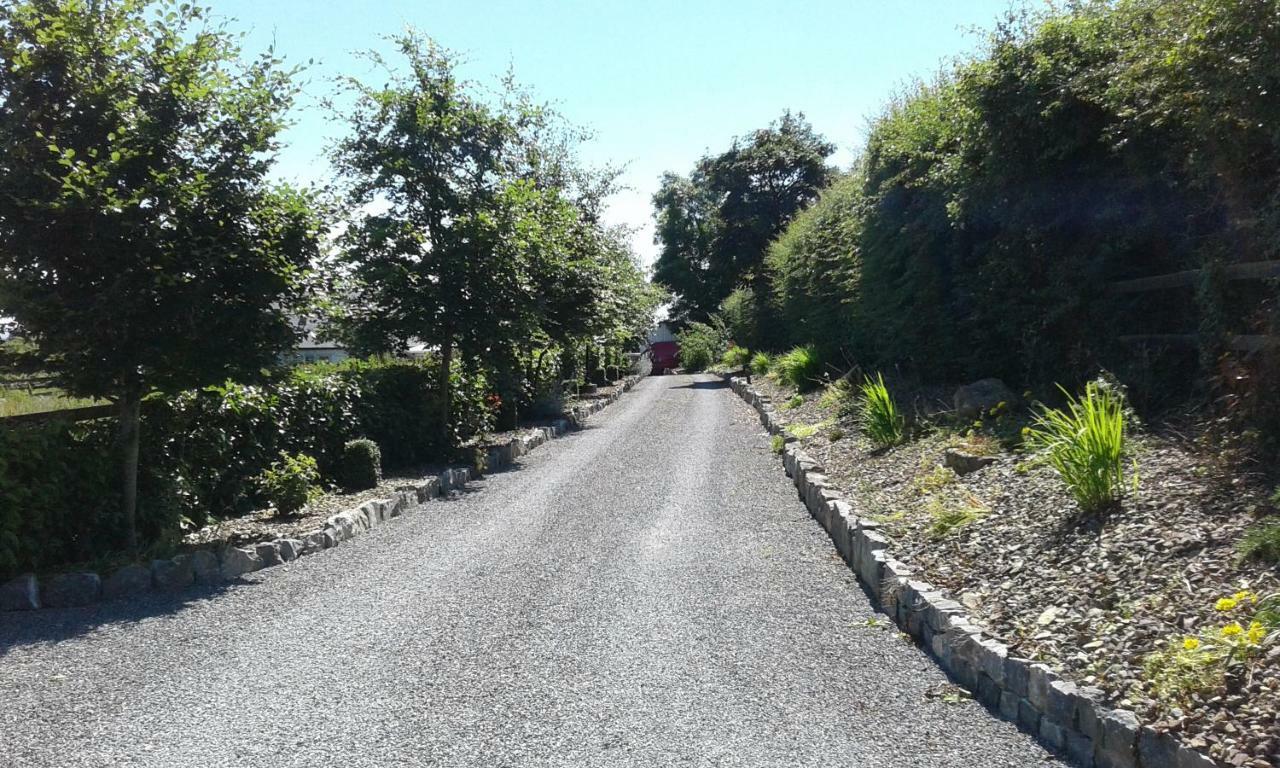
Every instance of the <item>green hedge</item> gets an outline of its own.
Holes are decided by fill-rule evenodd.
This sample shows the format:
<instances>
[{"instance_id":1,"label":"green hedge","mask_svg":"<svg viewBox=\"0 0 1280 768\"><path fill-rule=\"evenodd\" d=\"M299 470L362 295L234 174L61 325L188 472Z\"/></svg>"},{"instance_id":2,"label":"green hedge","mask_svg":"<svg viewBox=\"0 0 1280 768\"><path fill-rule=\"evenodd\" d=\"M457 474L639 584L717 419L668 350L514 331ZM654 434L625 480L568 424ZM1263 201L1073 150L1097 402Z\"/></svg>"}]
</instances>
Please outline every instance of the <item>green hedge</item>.
<instances>
[{"instance_id":1,"label":"green hedge","mask_svg":"<svg viewBox=\"0 0 1280 768\"><path fill-rule=\"evenodd\" d=\"M254 480L284 453L314 456L326 481L336 482L346 442L363 437L376 441L388 468L453 459L454 446L494 425L488 385L483 375L453 370L453 421L448 442L441 442L439 424L440 405L434 361L394 361L310 365L278 372L261 385L229 385L146 402L144 409L140 465L139 526L143 541L156 542L175 537L180 519L199 526L212 517L242 514L265 503ZM119 523L119 473L113 440L115 419L104 419L78 424L56 423L0 430L0 580L15 573L90 559L125 548Z\"/></svg>"},{"instance_id":2,"label":"green hedge","mask_svg":"<svg viewBox=\"0 0 1280 768\"><path fill-rule=\"evenodd\" d=\"M875 123L858 165L776 241L770 258L775 292L793 344L809 344L867 368L895 366L941 382L995 375L1029 385L1080 379L1105 366L1155 392L1174 391L1216 375L1224 333L1269 333L1279 326L1275 284L1207 280L1203 287L1116 297L1106 289L1112 281L1217 265L1223 262L1280 259L1280 59L1280 26L1275 3L1231 0L1124 0L1081 3L1071 11L1006 23L993 34L983 55L897 97ZM1153 361L1114 341L1121 334L1197 333L1204 339L1199 359L1194 350ZM1280 382L1253 377L1259 391L1279 391Z\"/></svg>"}]
</instances>

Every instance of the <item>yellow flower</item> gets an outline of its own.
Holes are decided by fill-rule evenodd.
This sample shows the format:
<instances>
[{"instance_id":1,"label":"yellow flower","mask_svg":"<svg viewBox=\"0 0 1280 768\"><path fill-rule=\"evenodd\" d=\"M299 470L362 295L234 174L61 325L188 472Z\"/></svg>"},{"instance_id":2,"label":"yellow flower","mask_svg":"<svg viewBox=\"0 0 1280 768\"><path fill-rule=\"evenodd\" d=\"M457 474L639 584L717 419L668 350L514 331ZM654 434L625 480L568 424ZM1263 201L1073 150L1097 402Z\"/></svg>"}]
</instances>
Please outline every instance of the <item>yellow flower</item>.
<instances>
[{"instance_id":1,"label":"yellow flower","mask_svg":"<svg viewBox=\"0 0 1280 768\"><path fill-rule=\"evenodd\" d=\"M1265 628L1259 622L1255 621L1250 624L1247 636L1248 641L1252 644L1261 644L1267 635Z\"/></svg>"},{"instance_id":2,"label":"yellow flower","mask_svg":"<svg viewBox=\"0 0 1280 768\"><path fill-rule=\"evenodd\" d=\"M1233 598L1225 598L1225 597L1218 600L1215 604L1215 609L1219 611L1228 611L1236 608L1238 604L1238 600Z\"/></svg>"},{"instance_id":3,"label":"yellow flower","mask_svg":"<svg viewBox=\"0 0 1280 768\"><path fill-rule=\"evenodd\" d=\"M1184 639L1183 644L1184 649L1193 651L1199 649L1201 642L1197 637L1188 637Z\"/></svg>"},{"instance_id":4,"label":"yellow flower","mask_svg":"<svg viewBox=\"0 0 1280 768\"><path fill-rule=\"evenodd\" d=\"M1238 603L1249 602L1257 603L1258 598L1255 593L1245 591L1241 591L1234 594L1232 598L1234 600Z\"/></svg>"},{"instance_id":5,"label":"yellow flower","mask_svg":"<svg viewBox=\"0 0 1280 768\"><path fill-rule=\"evenodd\" d=\"M1237 622L1233 622L1221 628L1221 634L1225 637L1231 637L1242 634L1244 631L1243 627Z\"/></svg>"}]
</instances>

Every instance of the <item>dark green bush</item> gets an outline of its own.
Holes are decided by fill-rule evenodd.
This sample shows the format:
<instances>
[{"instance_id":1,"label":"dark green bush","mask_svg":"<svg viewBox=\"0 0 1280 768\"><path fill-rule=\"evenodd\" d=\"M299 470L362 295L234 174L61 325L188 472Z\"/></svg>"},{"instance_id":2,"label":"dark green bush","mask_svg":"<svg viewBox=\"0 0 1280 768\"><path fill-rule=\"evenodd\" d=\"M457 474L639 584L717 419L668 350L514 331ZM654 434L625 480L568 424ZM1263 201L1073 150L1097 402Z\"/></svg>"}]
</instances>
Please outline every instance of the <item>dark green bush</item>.
<instances>
[{"instance_id":1,"label":"dark green bush","mask_svg":"<svg viewBox=\"0 0 1280 768\"><path fill-rule=\"evenodd\" d=\"M772 372L781 383L801 391L807 391L816 387L821 382L822 370L821 359L813 346L801 346L793 349L774 358Z\"/></svg>"},{"instance_id":2,"label":"dark green bush","mask_svg":"<svg viewBox=\"0 0 1280 768\"><path fill-rule=\"evenodd\" d=\"M714 315L710 323L693 323L678 334L680 367L687 372L702 371L718 362L727 348L728 340L723 324Z\"/></svg>"},{"instance_id":3,"label":"dark green bush","mask_svg":"<svg viewBox=\"0 0 1280 768\"><path fill-rule=\"evenodd\" d=\"M745 367L751 359L751 353L747 348L740 346L734 346L726 350L721 357L721 363L725 368L737 369Z\"/></svg>"},{"instance_id":4,"label":"dark green bush","mask_svg":"<svg viewBox=\"0 0 1280 768\"><path fill-rule=\"evenodd\" d=\"M144 402L140 465L138 525L144 543L175 536L183 517L198 527L211 518L242 514L269 502L256 480L284 453L314 457L321 477L338 479L346 443L364 436L380 444L385 467L452 460L454 446L492 427L493 412L486 400L491 393L484 376L454 368L451 437L442 443L434 359L310 365L279 371L257 385L232 384ZM21 571L86 560L124 549L125 543L120 520L118 453L114 443L115 418L73 425L62 423L0 429L0 579Z\"/></svg>"},{"instance_id":5,"label":"dark green bush","mask_svg":"<svg viewBox=\"0 0 1280 768\"><path fill-rule=\"evenodd\" d=\"M321 476L315 459L303 453L293 454L282 452L278 460L274 462L257 477L256 481L264 496L280 516L293 514L304 507L322 492L318 485Z\"/></svg>"},{"instance_id":6,"label":"dark green bush","mask_svg":"<svg viewBox=\"0 0 1280 768\"><path fill-rule=\"evenodd\" d=\"M347 442L344 446L343 454L338 475L338 481L345 490L354 491L370 489L377 486L382 477L381 454L377 443L368 439L358 439Z\"/></svg>"}]
</instances>

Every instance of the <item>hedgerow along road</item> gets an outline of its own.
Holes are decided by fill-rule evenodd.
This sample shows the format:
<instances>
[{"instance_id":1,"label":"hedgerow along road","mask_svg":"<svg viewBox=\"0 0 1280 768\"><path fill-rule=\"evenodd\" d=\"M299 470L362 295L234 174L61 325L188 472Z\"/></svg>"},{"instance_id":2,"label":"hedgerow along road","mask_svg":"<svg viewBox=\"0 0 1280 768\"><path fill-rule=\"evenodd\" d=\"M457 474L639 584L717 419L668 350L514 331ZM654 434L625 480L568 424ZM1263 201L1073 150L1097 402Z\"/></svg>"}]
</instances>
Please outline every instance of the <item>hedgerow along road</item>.
<instances>
[{"instance_id":1,"label":"hedgerow along road","mask_svg":"<svg viewBox=\"0 0 1280 768\"><path fill-rule=\"evenodd\" d=\"M795 495L751 410L709 375L649 377L580 431L537 450L514 469L476 482L460 499L438 502L329 551L247 577L222 589L76 609L0 615L0 764L7 766L746 766L972 767L1057 765L1034 740L970 700L948 694L942 672L878 614Z\"/></svg>"}]
</instances>

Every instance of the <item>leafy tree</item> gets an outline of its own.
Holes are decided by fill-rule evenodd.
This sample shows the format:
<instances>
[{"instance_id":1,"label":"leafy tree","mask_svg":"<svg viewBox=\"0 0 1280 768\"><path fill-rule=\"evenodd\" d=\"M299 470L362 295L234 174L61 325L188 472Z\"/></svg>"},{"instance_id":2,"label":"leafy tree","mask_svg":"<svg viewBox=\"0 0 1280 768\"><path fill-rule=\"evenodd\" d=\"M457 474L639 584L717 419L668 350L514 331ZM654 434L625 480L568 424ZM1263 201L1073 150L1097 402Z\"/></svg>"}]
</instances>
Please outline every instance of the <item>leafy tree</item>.
<instances>
[{"instance_id":1,"label":"leafy tree","mask_svg":"<svg viewBox=\"0 0 1280 768\"><path fill-rule=\"evenodd\" d=\"M154 391L171 392L257 372L293 339L289 310L304 296L308 267L317 252L319 227L308 195L267 183L282 116L295 92L290 75L270 53L244 63L234 37L223 27L209 25L204 10L192 6L118 0L30 0L0 5L0 305L17 319L20 334L33 345L26 361L55 374L61 386L75 394L108 399L119 406L119 436L123 453L123 515L130 547L137 547L135 517L141 400Z\"/></svg>"},{"instance_id":2,"label":"leafy tree","mask_svg":"<svg viewBox=\"0 0 1280 768\"><path fill-rule=\"evenodd\" d=\"M442 391L448 392L448 371L457 363L498 373L494 380L509 381L535 348L555 344L570 349L636 333L634 315L655 302L633 260L619 258L618 242L599 225L599 205L613 184L613 171L596 172L577 166L571 150L582 134L563 127L559 117L518 90L508 76L498 100L485 100L472 85L456 77L454 55L412 31L394 39L409 68L405 75L375 53L371 57L391 75L390 84L374 88L352 78L345 81L356 95L356 106L347 116L352 135L336 144L332 158L349 183L352 208L365 210L348 229L344 243L351 280L345 318L338 324L359 347L371 351L397 351L414 338L439 351Z\"/></svg>"},{"instance_id":3,"label":"leafy tree","mask_svg":"<svg viewBox=\"0 0 1280 768\"><path fill-rule=\"evenodd\" d=\"M739 283L751 284L757 303L757 332L768 324L769 276L764 257L770 242L778 236L797 213L812 203L833 177L834 170L825 162L836 148L816 133L802 115L788 112L768 127L735 140L729 150L719 155L704 157L688 180L668 174L654 200L658 222L656 238L662 247L655 269L655 279L679 295L679 307L700 318L709 315Z\"/></svg>"}]
</instances>

